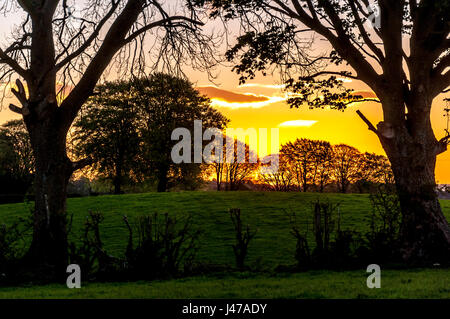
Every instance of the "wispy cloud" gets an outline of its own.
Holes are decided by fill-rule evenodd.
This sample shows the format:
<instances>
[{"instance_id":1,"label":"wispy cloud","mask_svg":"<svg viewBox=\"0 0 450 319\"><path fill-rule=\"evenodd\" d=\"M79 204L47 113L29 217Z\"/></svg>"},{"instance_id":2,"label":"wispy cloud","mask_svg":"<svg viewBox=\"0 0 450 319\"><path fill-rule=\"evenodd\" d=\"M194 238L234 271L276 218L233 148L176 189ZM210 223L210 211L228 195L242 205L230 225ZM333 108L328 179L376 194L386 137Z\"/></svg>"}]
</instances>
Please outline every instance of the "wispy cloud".
<instances>
[{"instance_id":1,"label":"wispy cloud","mask_svg":"<svg viewBox=\"0 0 450 319\"><path fill-rule=\"evenodd\" d=\"M217 107L221 107L234 109L243 108L261 108L274 103L285 101L288 97L276 96L272 96L258 95L251 93L238 93L231 91L220 89L213 87L209 86L207 87L198 87L197 90L201 93L207 95L211 100L213 106Z\"/></svg>"},{"instance_id":2,"label":"wispy cloud","mask_svg":"<svg viewBox=\"0 0 450 319\"><path fill-rule=\"evenodd\" d=\"M279 124L278 127L282 128L303 127L310 127L317 123L319 121L311 120L293 120L289 121L286 121Z\"/></svg>"},{"instance_id":3,"label":"wispy cloud","mask_svg":"<svg viewBox=\"0 0 450 319\"><path fill-rule=\"evenodd\" d=\"M244 87L256 87L274 89L282 89L286 87L286 85L284 84L266 84L250 83L246 83L238 86L241 88Z\"/></svg>"},{"instance_id":4,"label":"wispy cloud","mask_svg":"<svg viewBox=\"0 0 450 319\"><path fill-rule=\"evenodd\" d=\"M214 87L209 86L205 87L197 87L197 90L201 93L207 96L212 99L220 99L220 100L232 103L244 103L263 102L268 101L268 97L261 95L257 95L250 93L238 93L231 91L221 89Z\"/></svg>"},{"instance_id":5,"label":"wispy cloud","mask_svg":"<svg viewBox=\"0 0 450 319\"><path fill-rule=\"evenodd\" d=\"M256 102L230 102L226 101L216 98L212 98L212 105L218 107L224 107L233 109L244 108L260 108L264 107L273 103L282 102L286 100L286 98L273 96L274 97L265 97L268 98L264 101Z\"/></svg>"}]
</instances>

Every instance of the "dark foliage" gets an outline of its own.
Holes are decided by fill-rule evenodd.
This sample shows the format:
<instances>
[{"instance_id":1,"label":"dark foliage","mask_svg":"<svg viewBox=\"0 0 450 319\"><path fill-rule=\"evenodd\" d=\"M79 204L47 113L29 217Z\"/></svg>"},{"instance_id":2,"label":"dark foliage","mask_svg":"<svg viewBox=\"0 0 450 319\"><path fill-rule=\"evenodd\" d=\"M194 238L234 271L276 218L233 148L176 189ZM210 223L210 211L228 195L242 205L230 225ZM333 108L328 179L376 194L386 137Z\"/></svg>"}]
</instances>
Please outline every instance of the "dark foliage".
<instances>
[{"instance_id":1,"label":"dark foliage","mask_svg":"<svg viewBox=\"0 0 450 319\"><path fill-rule=\"evenodd\" d=\"M125 215L124 219L129 232L129 240L126 252L126 266L132 278L151 279L174 276L179 274L184 271L189 271L193 263L197 250L197 241L201 232L198 230L193 230L192 219L190 216L183 221L165 214L161 216L156 213L151 216L142 216L137 219L136 229L138 244L134 248L133 239L133 229Z\"/></svg>"},{"instance_id":2,"label":"dark foliage","mask_svg":"<svg viewBox=\"0 0 450 319\"><path fill-rule=\"evenodd\" d=\"M366 235L367 237L368 247L372 254L372 258L383 261L391 261L399 258L398 254L399 248L400 229L401 221L401 211L398 196L392 190L385 186L380 186L370 196L372 207L372 214L370 222L371 231Z\"/></svg>"},{"instance_id":3,"label":"dark foliage","mask_svg":"<svg viewBox=\"0 0 450 319\"><path fill-rule=\"evenodd\" d=\"M104 248L101 238L100 225L105 218L99 213L90 212L83 227L81 243L78 247L72 242L70 246L70 263L80 264L84 278L88 280L108 281L137 280L150 280L177 276L189 271L193 263L197 250L197 241L201 231L193 230L191 216L183 221L165 214L161 216L157 214L137 218L136 224L133 228L125 215L124 221L129 233L129 241L124 256L120 258L109 255ZM137 246L133 244L137 239Z\"/></svg>"},{"instance_id":4,"label":"dark foliage","mask_svg":"<svg viewBox=\"0 0 450 319\"><path fill-rule=\"evenodd\" d=\"M370 232L364 234L354 231L341 229L341 218L339 205L318 201L313 204L313 212L311 220L314 243L314 250L308 241L308 224L303 227L297 223L295 212L289 216L291 224L291 233L297 241L296 245L295 258L297 262L295 270L322 269L351 269L357 267L361 267L370 263L385 264L393 264L399 261L399 253L400 210L397 196L391 192L387 192L385 188L378 188L378 192L371 195L372 207L373 211L370 222Z\"/></svg>"},{"instance_id":5,"label":"dark foliage","mask_svg":"<svg viewBox=\"0 0 450 319\"><path fill-rule=\"evenodd\" d=\"M244 228L241 217L241 213L240 209L231 209L229 213L234 227L236 238L236 244L232 245L235 257L236 263L237 268L242 271L246 269L245 262L246 257L248 253L248 247L250 242L254 237L258 231L251 231L249 224Z\"/></svg>"}]
</instances>

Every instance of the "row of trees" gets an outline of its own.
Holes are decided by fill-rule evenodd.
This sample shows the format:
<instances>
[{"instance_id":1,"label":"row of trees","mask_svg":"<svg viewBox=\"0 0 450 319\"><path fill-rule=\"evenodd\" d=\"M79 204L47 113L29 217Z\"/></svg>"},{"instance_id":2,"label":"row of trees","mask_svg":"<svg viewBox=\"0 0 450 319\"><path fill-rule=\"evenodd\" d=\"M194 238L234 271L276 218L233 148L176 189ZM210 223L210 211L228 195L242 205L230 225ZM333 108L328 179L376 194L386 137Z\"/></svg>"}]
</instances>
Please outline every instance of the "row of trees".
<instances>
[{"instance_id":1,"label":"row of trees","mask_svg":"<svg viewBox=\"0 0 450 319\"><path fill-rule=\"evenodd\" d=\"M264 174L260 174L261 179L274 190L279 191L299 190L304 192L311 191L323 192L329 185L334 185L338 191L344 193L348 192L351 185L355 186L360 193L372 184L394 184L393 175L388 159L384 156L371 153L361 153L355 148L346 144L332 145L329 142L302 138L282 145L280 150L278 169L266 170Z\"/></svg>"},{"instance_id":2,"label":"row of trees","mask_svg":"<svg viewBox=\"0 0 450 319\"><path fill-rule=\"evenodd\" d=\"M303 138L281 145L278 157L270 155L264 161L260 161L246 143L223 135L223 146L222 161L208 164L190 163L174 164L170 157L171 149L175 141L171 140L171 129L181 126L193 128L192 121L186 118L195 111L212 125L218 123L225 126L227 121L221 114L209 108L206 101L194 91L190 91L189 86L184 88L205 103L191 109L178 105L183 112L177 112L174 108L175 104L164 104L162 99L152 106L148 99L145 106L137 107L137 101L133 102L131 98L122 100L121 96L132 92L132 83L109 83L98 87L100 94L91 99L85 110L76 122L71 138L70 153L80 158L90 155L92 162L84 172L90 177L104 180L111 183L116 194L122 193L124 185L136 184L151 180L156 186L158 191L164 191L174 186L179 186L185 189L195 189L205 180L215 180L217 190L238 190L246 183L258 183L273 191L316 191L335 190L346 194L352 186L354 191L365 192L374 184L394 184L393 175L388 159L384 156L371 153L361 153L356 148L344 144L332 145L328 142ZM2 182L1 194L23 194L31 189L34 171L34 159L29 139L22 122L14 120L6 123L0 129L0 178ZM189 82L159 74L151 80L147 79L149 86L157 80ZM233 162L226 162L227 145L233 145ZM270 160L279 162L277 166L269 166ZM244 158L244 162L239 162L239 157Z\"/></svg>"},{"instance_id":3,"label":"row of trees","mask_svg":"<svg viewBox=\"0 0 450 319\"><path fill-rule=\"evenodd\" d=\"M171 158L171 151L176 142L171 139L172 131L177 128L187 128L193 136L194 126L193 119L201 120L204 126L222 129L229 122L222 114L210 106L210 101L196 90L189 81L162 73L158 73L151 76L138 79L104 84L97 87L95 95L89 99L76 121L71 135L72 153L78 159L89 157L92 161L89 174L112 181L116 195L121 193L123 185L130 182L134 183L150 179L157 182L157 190L161 192L166 191L168 187L179 184L192 188L201 178L201 163L190 163L174 164Z\"/></svg>"},{"instance_id":4,"label":"row of trees","mask_svg":"<svg viewBox=\"0 0 450 319\"><path fill-rule=\"evenodd\" d=\"M171 158L171 149L176 142L171 139L172 130L180 127L187 128L192 134L194 129L193 119L201 120L204 126L224 128L229 120L210 106L210 101L196 90L189 81L162 73L158 73L151 76L127 81L110 82L97 86L94 94L83 107L70 132L68 142L68 155L75 160L88 159L83 173L88 177L111 183L115 194L122 194L124 185L148 182L156 185L158 191L165 191L176 184L186 188L194 188L202 181L204 168L200 163L188 163L174 164ZM0 194L24 194L32 189L34 171L34 158L29 137L23 121L15 120L6 123L0 127Z\"/></svg>"}]
</instances>

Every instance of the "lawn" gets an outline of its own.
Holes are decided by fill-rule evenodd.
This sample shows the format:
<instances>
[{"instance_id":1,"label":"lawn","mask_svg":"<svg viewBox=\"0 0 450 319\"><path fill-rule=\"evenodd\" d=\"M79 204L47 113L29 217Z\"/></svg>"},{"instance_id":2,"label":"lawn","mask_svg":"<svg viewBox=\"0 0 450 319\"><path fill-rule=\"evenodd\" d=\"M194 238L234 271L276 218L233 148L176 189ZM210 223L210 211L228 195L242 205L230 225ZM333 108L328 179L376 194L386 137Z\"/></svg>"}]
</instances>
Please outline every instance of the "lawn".
<instances>
[{"instance_id":1,"label":"lawn","mask_svg":"<svg viewBox=\"0 0 450 319\"><path fill-rule=\"evenodd\" d=\"M225 278L214 276L190 278L148 283L144 282L130 283L88 284L80 290L73 291L61 286L10 288L0 288L0 297L86 297L90 298L103 297L195 298L247 297L284 298L339 298L376 297L390 298L401 297L415 298L428 297L449 297L450 270L424 269L406 271L396 270L384 271L382 275L382 289L370 290L365 286L366 270L346 272L310 272L292 275L273 275L273 270L277 265L294 263L295 240L290 233L288 213L296 212L300 222L310 221L311 203L318 199L340 204L342 228L363 232L369 229L370 203L367 195L352 194L348 195L332 194L256 192L182 192L178 193L155 193L75 198L68 200L68 212L73 215L73 234L71 239L76 241L84 220L89 210L104 213L105 219L101 227L102 237L108 253L118 256L123 255L127 241L127 232L121 218L125 214L131 220L138 216L155 212L175 214L179 216L192 215L195 227L203 229L197 261L204 263L233 266L234 258L231 245L234 241L233 227L227 211L231 208L241 208L244 221L259 232L249 247L248 264L266 272L258 274L227 274ZM8 224L20 216L26 217L29 211L29 204L0 205L0 220ZM441 201L446 217L450 218L450 201Z\"/></svg>"},{"instance_id":2,"label":"lawn","mask_svg":"<svg viewBox=\"0 0 450 319\"><path fill-rule=\"evenodd\" d=\"M143 298L174 298L178 299L217 298L270 298L367 298L450 298L450 270L417 269L415 270L390 270L382 271L381 289L368 289L366 285L367 272L363 271L347 271L343 272L315 271L290 275L262 275L242 274L228 275L222 278L213 276L188 278L165 281L122 283L91 283L84 285L79 289L69 289L62 285L55 285L12 288L0 288L0 298Z\"/></svg>"}]
</instances>

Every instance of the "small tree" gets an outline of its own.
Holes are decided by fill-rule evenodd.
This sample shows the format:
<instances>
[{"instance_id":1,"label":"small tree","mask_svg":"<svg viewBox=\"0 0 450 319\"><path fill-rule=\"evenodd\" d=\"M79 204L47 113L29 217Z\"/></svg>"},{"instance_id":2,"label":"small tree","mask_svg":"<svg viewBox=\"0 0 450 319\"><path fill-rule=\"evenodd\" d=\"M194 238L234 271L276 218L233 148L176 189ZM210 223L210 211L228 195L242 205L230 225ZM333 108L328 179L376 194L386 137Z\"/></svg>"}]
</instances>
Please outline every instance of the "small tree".
<instances>
[{"instance_id":1,"label":"small tree","mask_svg":"<svg viewBox=\"0 0 450 319\"><path fill-rule=\"evenodd\" d=\"M324 191L325 187L327 187L331 181L332 177L333 151L333 149L330 143L325 141L316 141L315 145L314 154L314 164L316 172L316 185L319 191L322 192Z\"/></svg>"},{"instance_id":2,"label":"small tree","mask_svg":"<svg viewBox=\"0 0 450 319\"><path fill-rule=\"evenodd\" d=\"M326 142L301 138L303 139L297 139L293 142L289 142L281 147L280 153L286 156L291 170L295 172L296 180L299 189L305 192L307 191L319 181L322 192L329 178L331 155L330 144Z\"/></svg>"},{"instance_id":3,"label":"small tree","mask_svg":"<svg viewBox=\"0 0 450 319\"><path fill-rule=\"evenodd\" d=\"M357 173L357 180L356 184L360 192L364 192L364 187L368 187L375 186L381 184L392 185L394 184L393 175L389 162L386 156L366 152L360 155L358 159L358 165L360 168Z\"/></svg>"},{"instance_id":4,"label":"small tree","mask_svg":"<svg viewBox=\"0 0 450 319\"><path fill-rule=\"evenodd\" d=\"M231 191L238 190L243 183L251 179L259 166L259 161L254 151L250 149L249 145L240 141L236 138L232 139L231 137L223 136L223 148L222 161L211 163L216 177L216 183L218 191L222 189L223 183L225 186L225 190L229 190ZM232 153L227 160L227 153L231 154L231 150L234 153Z\"/></svg>"},{"instance_id":5,"label":"small tree","mask_svg":"<svg viewBox=\"0 0 450 319\"><path fill-rule=\"evenodd\" d=\"M81 114L77 119L73 127L72 139L74 155L78 158L84 158L88 156L92 159L93 163L91 171L98 175L111 181L114 187L114 194L120 194L124 183L137 171L136 165L140 151L140 140L138 128L138 113L136 107L129 99L131 92L130 85L126 82L109 82L96 87L94 96L90 98L84 106Z\"/></svg>"},{"instance_id":6,"label":"small tree","mask_svg":"<svg viewBox=\"0 0 450 319\"><path fill-rule=\"evenodd\" d=\"M274 167L263 166L262 169L263 171L258 175L261 181L265 183L271 190L278 191L290 191L294 187L294 183L295 175L290 169L288 160L285 154L277 154L275 155L268 155L265 162L269 162L272 163L277 160L274 156L278 156L278 165Z\"/></svg>"},{"instance_id":7,"label":"small tree","mask_svg":"<svg viewBox=\"0 0 450 319\"><path fill-rule=\"evenodd\" d=\"M359 151L354 147L343 144L338 144L340 145L333 146L333 170L334 178L338 188L339 192L344 193L348 191L349 186L357 180L358 174L360 168L358 164L358 159L360 155Z\"/></svg>"},{"instance_id":8,"label":"small tree","mask_svg":"<svg viewBox=\"0 0 450 319\"><path fill-rule=\"evenodd\" d=\"M171 140L172 132L177 128L187 128L194 136L194 120L201 120L204 128L212 128L223 129L230 121L218 111L211 107L209 99L198 92L189 81L167 74L157 73L150 76L134 80L131 84L134 90L131 100L137 107L139 111L143 150L143 173L153 175L158 181L157 190L161 192L166 191L170 183L176 182L182 184L195 184L200 178L200 163L186 163L174 164L171 158L172 147L178 142Z\"/></svg>"}]
</instances>

